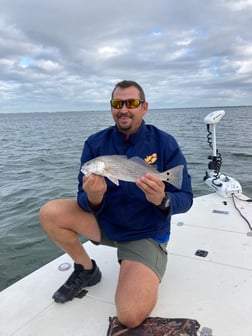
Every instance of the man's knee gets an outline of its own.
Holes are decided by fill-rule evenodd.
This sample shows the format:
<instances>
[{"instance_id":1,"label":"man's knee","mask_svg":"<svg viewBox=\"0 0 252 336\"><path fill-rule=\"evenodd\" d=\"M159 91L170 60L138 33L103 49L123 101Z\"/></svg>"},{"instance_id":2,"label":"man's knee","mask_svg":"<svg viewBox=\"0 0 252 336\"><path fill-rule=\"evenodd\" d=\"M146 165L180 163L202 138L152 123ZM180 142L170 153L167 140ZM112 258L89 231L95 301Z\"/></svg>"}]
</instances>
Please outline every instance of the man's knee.
<instances>
[{"instance_id":1,"label":"man's knee","mask_svg":"<svg viewBox=\"0 0 252 336\"><path fill-rule=\"evenodd\" d=\"M117 312L117 316L120 323L129 328L135 328L139 326L148 316L137 313L133 311L132 312L128 311L126 312L122 312L124 313Z\"/></svg>"},{"instance_id":2,"label":"man's knee","mask_svg":"<svg viewBox=\"0 0 252 336\"><path fill-rule=\"evenodd\" d=\"M39 213L39 217L41 225L44 227L46 226L57 218L59 213L59 212L56 205L55 207L55 202L54 200L46 203L40 208Z\"/></svg>"},{"instance_id":3,"label":"man's knee","mask_svg":"<svg viewBox=\"0 0 252 336\"><path fill-rule=\"evenodd\" d=\"M39 211L39 215L40 219L44 219L47 215L48 217L48 212L50 211L51 205L51 201L48 202L41 206L40 210Z\"/></svg>"}]
</instances>

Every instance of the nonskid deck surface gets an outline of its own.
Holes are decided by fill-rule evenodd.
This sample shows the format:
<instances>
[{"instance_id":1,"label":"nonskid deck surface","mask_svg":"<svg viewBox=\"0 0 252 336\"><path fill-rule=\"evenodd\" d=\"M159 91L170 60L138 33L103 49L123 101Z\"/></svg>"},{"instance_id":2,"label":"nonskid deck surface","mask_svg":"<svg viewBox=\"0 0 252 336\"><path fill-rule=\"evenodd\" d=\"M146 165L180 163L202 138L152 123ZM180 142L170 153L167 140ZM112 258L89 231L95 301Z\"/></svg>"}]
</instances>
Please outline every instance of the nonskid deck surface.
<instances>
[{"instance_id":1,"label":"nonskid deck surface","mask_svg":"<svg viewBox=\"0 0 252 336\"><path fill-rule=\"evenodd\" d=\"M195 198L193 207L188 213L174 216L172 223L172 235L168 247L168 267L160 288L158 303L151 315L153 316L197 319L201 326L199 334L204 336L209 332L215 336L252 336L251 316L252 308L252 239L248 225L235 208L232 199L224 199L215 194ZM97 285L88 289L87 295L81 299L75 299L62 305L54 303L51 297L54 292L66 279L72 271L72 267L66 271L59 271L57 267L63 263L73 263L67 255L61 256L8 288L0 293L0 336L40 336L44 335L53 336L57 335L78 336L106 335L109 316L115 316L114 296L119 268L117 261L115 249L101 246L95 246L89 242L84 245L94 260L95 259L103 274L102 281ZM252 219L252 203L237 201L238 206L251 223ZM199 250L199 256L194 254Z\"/></svg>"}]
</instances>

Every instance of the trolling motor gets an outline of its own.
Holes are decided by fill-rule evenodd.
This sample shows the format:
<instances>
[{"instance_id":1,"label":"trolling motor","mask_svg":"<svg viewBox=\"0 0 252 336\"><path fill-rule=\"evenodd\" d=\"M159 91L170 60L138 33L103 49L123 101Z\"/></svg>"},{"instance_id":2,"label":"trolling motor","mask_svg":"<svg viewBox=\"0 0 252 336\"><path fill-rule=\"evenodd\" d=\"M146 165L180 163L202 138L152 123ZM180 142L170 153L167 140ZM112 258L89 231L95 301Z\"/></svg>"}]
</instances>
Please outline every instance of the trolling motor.
<instances>
[{"instance_id":1,"label":"trolling motor","mask_svg":"<svg viewBox=\"0 0 252 336\"><path fill-rule=\"evenodd\" d=\"M224 197L230 197L235 194L242 194L242 189L240 183L234 179L220 172L221 167L222 163L222 159L221 155L218 150L216 144L216 126L218 122L222 119L225 114L225 110L219 110L209 113L204 119L205 124L206 122L208 132L207 139L209 145L212 150L212 155L207 156L210 161L208 164L208 170L205 175L204 178L205 183L211 188L215 190L219 194Z\"/></svg>"}]
</instances>

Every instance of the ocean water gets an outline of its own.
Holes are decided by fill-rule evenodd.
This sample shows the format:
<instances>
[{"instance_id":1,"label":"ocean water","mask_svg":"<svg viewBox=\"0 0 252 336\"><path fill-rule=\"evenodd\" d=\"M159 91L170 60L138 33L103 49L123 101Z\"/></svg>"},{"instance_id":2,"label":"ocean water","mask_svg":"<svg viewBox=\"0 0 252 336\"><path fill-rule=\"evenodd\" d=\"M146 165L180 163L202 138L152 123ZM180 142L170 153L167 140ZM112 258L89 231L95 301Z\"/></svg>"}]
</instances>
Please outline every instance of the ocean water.
<instances>
[{"instance_id":1,"label":"ocean water","mask_svg":"<svg viewBox=\"0 0 252 336\"><path fill-rule=\"evenodd\" d=\"M38 217L39 208L47 201L51 199L65 197L75 197L77 189L77 177L81 152L84 140L91 134L113 124L112 118L109 111L90 111L86 112L0 114L0 291L62 253L47 237L40 227ZM187 159L189 171L192 177L194 196L199 196L211 192L203 182L203 178L209 161L208 157L212 152L207 142L207 130L203 120L205 116L217 108L198 108L192 109L172 109L150 110L145 119L147 123L151 123L175 136ZM217 147L222 156L223 163L221 171L235 178L241 183L245 195L252 196L252 107L226 107L224 117L217 126Z\"/></svg>"}]
</instances>

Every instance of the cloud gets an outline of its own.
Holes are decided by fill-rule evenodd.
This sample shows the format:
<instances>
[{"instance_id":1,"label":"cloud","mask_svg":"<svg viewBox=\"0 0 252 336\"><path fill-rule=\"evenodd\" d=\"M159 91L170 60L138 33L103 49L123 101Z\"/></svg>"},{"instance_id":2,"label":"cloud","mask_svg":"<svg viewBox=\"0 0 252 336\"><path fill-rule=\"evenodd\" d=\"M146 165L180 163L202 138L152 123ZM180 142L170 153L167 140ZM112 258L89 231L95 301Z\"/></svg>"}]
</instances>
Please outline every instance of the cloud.
<instances>
[{"instance_id":1,"label":"cloud","mask_svg":"<svg viewBox=\"0 0 252 336\"><path fill-rule=\"evenodd\" d=\"M180 107L230 105L251 105L252 51L252 1L224 0L206 2L199 0L186 1L164 0L130 0L126 2L95 0L90 1L74 0L70 2L66 0L43 1L31 0L1 0L0 27L0 112L17 112L108 109L108 103L113 85L120 79L132 79L138 81L143 85L151 108L166 107Z\"/></svg>"}]
</instances>

